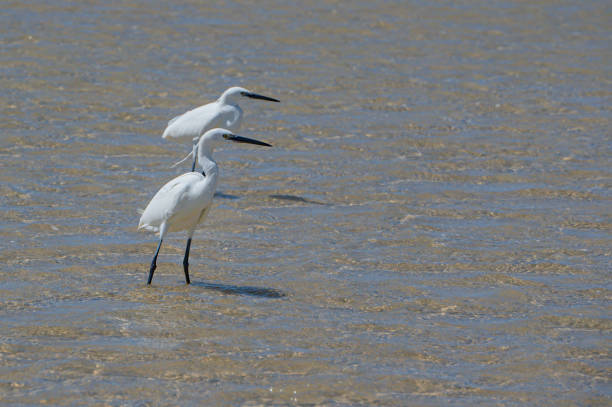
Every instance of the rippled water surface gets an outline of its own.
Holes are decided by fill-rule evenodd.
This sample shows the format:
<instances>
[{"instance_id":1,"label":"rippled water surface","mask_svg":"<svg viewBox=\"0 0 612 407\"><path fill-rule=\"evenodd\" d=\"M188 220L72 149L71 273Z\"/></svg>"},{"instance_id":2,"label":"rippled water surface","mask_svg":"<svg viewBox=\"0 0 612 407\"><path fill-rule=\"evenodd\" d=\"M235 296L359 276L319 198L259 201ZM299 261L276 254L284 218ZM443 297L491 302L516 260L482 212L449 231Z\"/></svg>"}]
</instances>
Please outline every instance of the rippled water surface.
<instances>
[{"instance_id":1,"label":"rippled water surface","mask_svg":"<svg viewBox=\"0 0 612 407\"><path fill-rule=\"evenodd\" d=\"M0 402L5 405L450 405L609 405L611 369L612 139L610 129L612 90L612 11L608 1L476 1L165 2L45 1L4 1L0 17ZM215 207L194 238L191 252L192 286L185 286L181 265L185 234L173 234L162 248L153 286L144 284L157 237L136 230L140 212L159 187L186 168L170 168L188 149L160 138L169 118L213 99L232 84L283 100L280 104L244 101L245 120L240 134L273 143L273 150L234 144L215 152L221 173Z\"/></svg>"}]
</instances>

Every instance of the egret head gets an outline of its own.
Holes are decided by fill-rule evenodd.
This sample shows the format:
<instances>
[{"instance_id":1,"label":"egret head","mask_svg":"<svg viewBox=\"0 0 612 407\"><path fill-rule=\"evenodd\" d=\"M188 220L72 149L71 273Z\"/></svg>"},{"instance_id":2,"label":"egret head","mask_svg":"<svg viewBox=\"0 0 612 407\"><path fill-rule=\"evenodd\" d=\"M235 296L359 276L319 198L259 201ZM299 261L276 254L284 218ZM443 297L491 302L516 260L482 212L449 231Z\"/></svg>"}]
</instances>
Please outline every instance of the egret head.
<instances>
[{"instance_id":1,"label":"egret head","mask_svg":"<svg viewBox=\"0 0 612 407\"><path fill-rule=\"evenodd\" d=\"M240 98L243 97L263 100L275 102L280 102L279 100L269 97L254 93L244 88L240 87L231 87L224 92L218 100L223 103L233 104L237 104Z\"/></svg>"}]
</instances>

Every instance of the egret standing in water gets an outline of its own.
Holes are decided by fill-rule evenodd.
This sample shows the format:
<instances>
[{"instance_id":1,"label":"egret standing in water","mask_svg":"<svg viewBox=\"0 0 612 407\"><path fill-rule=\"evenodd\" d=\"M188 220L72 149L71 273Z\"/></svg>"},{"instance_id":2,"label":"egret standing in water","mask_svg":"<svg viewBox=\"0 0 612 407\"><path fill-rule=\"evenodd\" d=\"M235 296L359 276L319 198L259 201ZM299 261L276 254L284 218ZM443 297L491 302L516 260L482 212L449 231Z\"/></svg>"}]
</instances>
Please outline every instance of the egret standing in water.
<instances>
[{"instance_id":1,"label":"egret standing in water","mask_svg":"<svg viewBox=\"0 0 612 407\"><path fill-rule=\"evenodd\" d=\"M244 137L238 136L226 129L216 128L206 132L199 140L197 146L197 160L202 168L202 172L190 172L179 176L170 181L160 189L149 203L141 216L138 228L159 232L160 241L151 263L148 280L148 285L151 283L156 266L156 262L164 237L169 232L187 230L188 238L183 262L186 284L190 283L188 268L188 261L191 242L193 234L198 224L204 220L211 207L218 179L218 166L212 158L213 149L224 141L230 141L271 147L267 143Z\"/></svg>"},{"instance_id":2,"label":"egret standing in water","mask_svg":"<svg viewBox=\"0 0 612 407\"><path fill-rule=\"evenodd\" d=\"M191 154L193 157L192 172L195 168L197 139L208 130L217 127L222 127L234 132L238 130L241 124L243 112L238 103L239 99L243 97L263 100L275 102L280 102L279 100L269 97L253 93L246 89L241 87L231 87L224 92L216 101L196 108L174 118L170 120L162 136L163 138L185 143L193 143L193 150L189 155L175 165L179 164L186 160Z\"/></svg>"}]
</instances>

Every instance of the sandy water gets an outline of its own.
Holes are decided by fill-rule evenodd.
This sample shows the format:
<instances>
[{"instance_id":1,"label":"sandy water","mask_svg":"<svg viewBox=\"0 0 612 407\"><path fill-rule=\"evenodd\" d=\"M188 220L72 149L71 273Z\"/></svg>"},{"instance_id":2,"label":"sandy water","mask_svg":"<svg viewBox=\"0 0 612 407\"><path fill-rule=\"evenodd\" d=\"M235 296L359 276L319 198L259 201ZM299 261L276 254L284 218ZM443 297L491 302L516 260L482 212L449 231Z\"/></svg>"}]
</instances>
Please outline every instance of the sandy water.
<instances>
[{"instance_id":1,"label":"sandy water","mask_svg":"<svg viewBox=\"0 0 612 407\"><path fill-rule=\"evenodd\" d=\"M606 1L470 2L385 1L381 2L214 2L73 2L55 1L5 2L0 17L0 402L4 405L517 405L609 405L611 364L610 267L612 254L611 9ZM152 288L144 283L157 238L136 231L139 213L160 186L185 170L168 168L188 151L159 137L169 118L213 99L234 84L283 100L281 104L244 101L245 119L241 134L273 143L273 149L231 145L215 153L221 172L215 207L194 239L191 252L192 286L185 286L181 265L185 236L176 233L164 243Z\"/></svg>"}]
</instances>

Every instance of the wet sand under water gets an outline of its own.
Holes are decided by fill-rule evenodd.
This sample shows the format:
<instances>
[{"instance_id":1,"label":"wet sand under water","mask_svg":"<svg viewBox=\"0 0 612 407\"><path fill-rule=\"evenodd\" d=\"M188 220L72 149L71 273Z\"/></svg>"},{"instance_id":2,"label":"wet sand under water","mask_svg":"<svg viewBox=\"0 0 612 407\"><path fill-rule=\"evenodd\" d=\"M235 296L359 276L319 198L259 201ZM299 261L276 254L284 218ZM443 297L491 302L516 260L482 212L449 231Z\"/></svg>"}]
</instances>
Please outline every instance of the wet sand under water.
<instances>
[{"instance_id":1,"label":"wet sand under water","mask_svg":"<svg viewBox=\"0 0 612 407\"><path fill-rule=\"evenodd\" d=\"M7 405L555 405L609 405L611 368L610 267L612 254L610 103L612 94L610 8L605 1L516 3L508 1L431 3L412 1L288 4L269 1L256 5L143 2L7 2L0 17L0 169L0 404ZM234 145L215 152L221 173L215 206L194 239L191 251L192 286L185 286L181 264L186 237L175 233L163 245L153 286L145 286L148 266L158 241L152 234L136 232L139 213L160 186L187 168L169 169L188 150L160 139L167 119L214 98L232 84L281 99L282 104L244 101L245 120L240 134L272 143L273 149Z\"/></svg>"}]
</instances>

